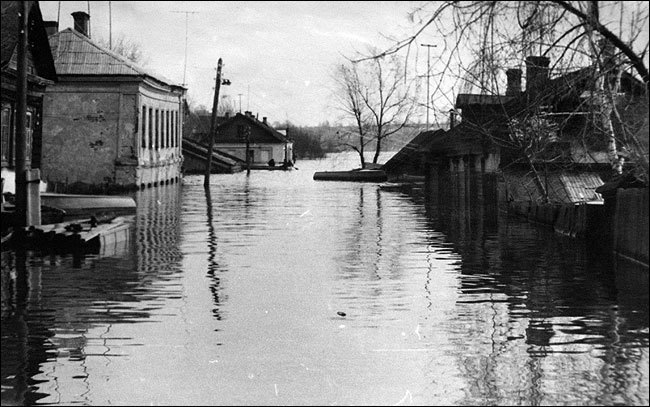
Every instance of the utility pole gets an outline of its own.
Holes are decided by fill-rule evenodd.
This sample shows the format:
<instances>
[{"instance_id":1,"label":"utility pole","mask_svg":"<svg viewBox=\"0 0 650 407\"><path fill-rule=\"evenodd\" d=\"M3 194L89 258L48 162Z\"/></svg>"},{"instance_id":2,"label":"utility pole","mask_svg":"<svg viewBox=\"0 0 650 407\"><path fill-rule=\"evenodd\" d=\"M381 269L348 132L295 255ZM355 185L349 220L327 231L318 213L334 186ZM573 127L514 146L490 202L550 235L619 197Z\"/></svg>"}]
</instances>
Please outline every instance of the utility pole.
<instances>
[{"instance_id":1,"label":"utility pole","mask_svg":"<svg viewBox=\"0 0 650 407\"><path fill-rule=\"evenodd\" d=\"M210 177L211 169L211 164L213 151L214 141L216 129L217 113L219 93L221 82L222 59L220 57L218 61L215 89L211 119L210 133L209 138L209 145L207 151L207 161L205 173L204 184L204 188L209 188Z\"/></svg>"},{"instance_id":2,"label":"utility pole","mask_svg":"<svg viewBox=\"0 0 650 407\"><path fill-rule=\"evenodd\" d=\"M185 87L186 83L186 77L187 59L188 37L188 24L189 14L198 14L198 12L190 11L171 11L174 13L184 13L186 17L186 24L185 47L184 68L183 83L183 87Z\"/></svg>"},{"instance_id":3,"label":"utility pole","mask_svg":"<svg viewBox=\"0 0 650 407\"><path fill-rule=\"evenodd\" d=\"M421 46L427 47L427 93L426 116L426 130L429 130L429 110L430 96L431 98L430 91L430 75L431 77L430 70L430 49L433 47L437 47L437 45L427 44L421 44Z\"/></svg>"},{"instance_id":4,"label":"utility pole","mask_svg":"<svg viewBox=\"0 0 650 407\"><path fill-rule=\"evenodd\" d=\"M247 174L247 176L250 176L251 167L249 150L250 146L250 139L251 129L249 125L248 124L245 128L246 148L246 153L245 151L246 156Z\"/></svg>"},{"instance_id":5,"label":"utility pole","mask_svg":"<svg viewBox=\"0 0 650 407\"><path fill-rule=\"evenodd\" d=\"M15 149L16 153L15 160L15 181L17 226L28 226L28 201L27 174L29 167L27 160L27 154L29 153L27 135L25 129L26 123L27 101L27 64L28 42L28 29L29 1L21 1L20 5L18 33L17 58L16 107L15 130Z\"/></svg>"},{"instance_id":6,"label":"utility pole","mask_svg":"<svg viewBox=\"0 0 650 407\"><path fill-rule=\"evenodd\" d=\"M111 1L108 2L109 8L109 50L112 50L112 12Z\"/></svg>"},{"instance_id":7,"label":"utility pole","mask_svg":"<svg viewBox=\"0 0 650 407\"><path fill-rule=\"evenodd\" d=\"M241 113L241 108L242 110L241 103L241 99L243 94L241 93L238 94L239 98L239 113Z\"/></svg>"}]
</instances>

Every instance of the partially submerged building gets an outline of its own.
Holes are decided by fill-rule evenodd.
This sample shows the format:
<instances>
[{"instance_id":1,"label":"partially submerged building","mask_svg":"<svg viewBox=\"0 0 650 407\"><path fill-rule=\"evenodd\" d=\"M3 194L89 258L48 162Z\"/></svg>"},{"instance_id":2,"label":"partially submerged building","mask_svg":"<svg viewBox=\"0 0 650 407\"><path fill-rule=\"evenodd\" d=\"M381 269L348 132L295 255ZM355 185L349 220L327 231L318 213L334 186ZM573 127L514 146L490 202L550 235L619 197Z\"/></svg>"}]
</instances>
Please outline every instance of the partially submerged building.
<instances>
[{"instance_id":1,"label":"partially submerged building","mask_svg":"<svg viewBox=\"0 0 650 407\"><path fill-rule=\"evenodd\" d=\"M89 37L89 15L83 12L74 12L75 29L69 28L59 32L54 22L49 40L59 79L57 84L46 89L43 107L43 179L48 182L50 190L73 192L106 192L134 189L177 181L181 178L183 104L186 88L158 75L150 73L120 55L99 45Z\"/></svg>"},{"instance_id":2,"label":"partially submerged building","mask_svg":"<svg viewBox=\"0 0 650 407\"><path fill-rule=\"evenodd\" d=\"M293 151L293 141L284 134L270 126L265 116L261 122L247 110L244 114L238 113L233 116L225 118L218 126L214 144L216 149L230 155L246 161L246 136L249 141L248 152L249 162L253 165L261 165L266 166L271 160L278 165L292 165L294 160Z\"/></svg>"},{"instance_id":3,"label":"partially submerged building","mask_svg":"<svg viewBox=\"0 0 650 407\"><path fill-rule=\"evenodd\" d=\"M548 57L528 57L526 61L526 88L521 87L522 72L516 68L507 71L508 87L504 95L458 94L454 111L461 112L461 122L446 132L429 132L420 134L386 165L392 179L403 173L426 176L426 193L434 203L449 204L459 208L470 209L503 204L538 221L555 225L559 232L573 235L580 234L586 221L585 207L580 208L581 213L563 215L560 208L591 203L602 205L603 197L595 190L613 176L612 165L607 154L607 136L601 125L595 92L595 72L589 67L550 78ZM647 161L647 133L639 135L639 130L647 120L648 107L644 84L627 72L619 72L620 92L615 99L620 114L611 117L618 144L618 158L627 158L626 169L635 166L634 159L643 156L629 149L640 143L644 144ZM582 226L573 223L578 217Z\"/></svg>"}]
</instances>

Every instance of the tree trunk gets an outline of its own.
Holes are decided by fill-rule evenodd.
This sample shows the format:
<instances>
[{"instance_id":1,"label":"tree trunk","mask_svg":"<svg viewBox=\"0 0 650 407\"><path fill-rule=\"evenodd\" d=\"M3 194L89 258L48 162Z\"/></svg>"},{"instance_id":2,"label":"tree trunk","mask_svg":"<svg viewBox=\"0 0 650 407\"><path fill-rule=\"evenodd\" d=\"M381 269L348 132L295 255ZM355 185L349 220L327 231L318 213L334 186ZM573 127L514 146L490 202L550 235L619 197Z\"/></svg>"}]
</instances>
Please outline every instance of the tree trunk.
<instances>
[{"instance_id":1,"label":"tree trunk","mask_svg":"<svg viewBox=\"0 0 650 407\"><path fill-rule=\"evenodd\" d=\"M380 154L381 148L381 137L378 137L376 143L376 148L373 160L373 164L377 164L378 158Z\"/></svg>"},{"instance_id":2,"label":"tree trunk","mask_svg":"<svg viewBox=\"0 0 650 407\"><path fill-rule=\"evenodd\" d=\"M598 41L598 35L595 28L599 21L599 16L598 1L593 0L588 3L588 11L590 20L587 26L588 34L597 75L595 86L595 91L597 98L601 128L607 140L607 156L615 174L622 174L622 164L618 157L617 150L616 139L611 117L613 110L613 94L606 81L609 74L607 70L602 56L607 54L607 40Z\"/></svg>"}]
</instances>

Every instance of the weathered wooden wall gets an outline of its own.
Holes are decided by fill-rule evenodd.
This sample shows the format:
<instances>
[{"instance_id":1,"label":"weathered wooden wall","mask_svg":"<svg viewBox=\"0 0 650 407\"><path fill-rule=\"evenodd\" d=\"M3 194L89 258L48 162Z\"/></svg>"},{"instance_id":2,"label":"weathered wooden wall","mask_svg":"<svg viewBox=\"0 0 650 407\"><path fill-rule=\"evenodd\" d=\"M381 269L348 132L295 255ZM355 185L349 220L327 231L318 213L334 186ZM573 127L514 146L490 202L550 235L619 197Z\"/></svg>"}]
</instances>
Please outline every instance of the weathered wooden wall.
<instances>
[{"instance_id":1,"label":"weathered wooden wall","mask_svg":"<svg viewBox=\"0 0 650 407\"><path fill-rule=\"evenodd\" d=\"M621 255L642 263L648 266L649 262L649 226L648 217L649 213L648 188L643 189L618 189L616 199L616 207L613 225L613 236L614 250Z\"/></svg>"}]
</instances>

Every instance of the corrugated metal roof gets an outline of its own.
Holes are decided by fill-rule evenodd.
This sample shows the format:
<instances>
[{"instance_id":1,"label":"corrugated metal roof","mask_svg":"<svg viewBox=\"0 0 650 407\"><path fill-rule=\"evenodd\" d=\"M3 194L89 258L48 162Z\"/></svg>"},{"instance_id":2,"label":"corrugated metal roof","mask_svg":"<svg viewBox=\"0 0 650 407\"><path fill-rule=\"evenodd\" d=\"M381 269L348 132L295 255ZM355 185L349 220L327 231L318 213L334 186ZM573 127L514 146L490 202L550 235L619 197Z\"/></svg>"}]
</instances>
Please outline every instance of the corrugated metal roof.
<instances>
[{"instance_id":1,"label":"corrugated metal roof","mask_svg":"<svg viewBox=\"0 0 650 407\"><path fill-rule=\"evenodd\" d=\"M181 86L161 76L152 74L118 54L102 47L87 37L70 28L49 36L50 45L55 62L56 70L58 75L89 75L128 76L146 76L171 86Z\"/></svg>"},{"instance_id":2,"label":"corrugated metal roof","mask_svg":"<svg viewBox=\"0 0 650 407\"><path fill-rule=\"evenodd\" d=\"M594 201L603 202L602 196L594 191L599 186L604 184L601 179L596 173L560 172L552 172L542 176L542 181L546 187L549 200L552 203L575 203L589 201ZM525 201L542 202L543 198L535 183L532 173L516 172L508 172L503 174L507 187L509 198L515 201Z\"/></svg>"},{"instance_id":3,"label":"corrugated metal roof","mask_svg":"<svg viewBox=\"0 0 650 407\"><path fill-rule=\"evenodd\" d=\"M563 184L569 198L570 202L593 201L602 201L603 199L601 195L595 192L595 189L604 184L601 178L597 174L591 173L562 173L559 177Z\"/></svg>"}]
</instances>

